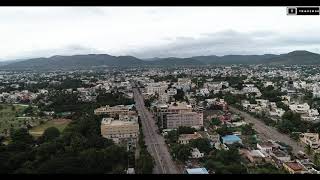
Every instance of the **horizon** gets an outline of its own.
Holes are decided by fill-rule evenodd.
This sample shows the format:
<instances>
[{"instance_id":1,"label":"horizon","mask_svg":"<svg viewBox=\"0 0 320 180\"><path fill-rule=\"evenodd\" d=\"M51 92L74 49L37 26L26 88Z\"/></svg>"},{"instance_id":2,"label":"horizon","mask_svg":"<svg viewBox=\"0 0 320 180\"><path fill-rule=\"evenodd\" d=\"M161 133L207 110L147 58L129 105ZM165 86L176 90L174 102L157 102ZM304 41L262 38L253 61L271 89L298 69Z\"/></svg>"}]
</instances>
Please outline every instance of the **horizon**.
<instances>
[{"instance_id":1,"label":"horizon","mask_svg":"<svg viewBox=\"0 0 320 180\"><path fill-rule=\"evenodd\" d=\"M219 57L230 56L251 56L255 55L259 56L266 55L277 55L286 54L294 52L303 51L316 54L320 54L315 52L304 50L294 50L286 53L276 54L272 53L258 54L231 54L221 55L217 55L211 54L213 55L197 55L189 57L171 57L173 56L167 57L159 57L143 58L139 58L135 56L129 55L121 55L117 56L110 54L106 53L92 54L82 54L64 55L54 55L46 57L36 57L32 58L18 59L4 60L0 59L0 62L17 61L23 61L33 59L41 58L45 58L47 59L52 58L56 56L65 56L70 57L68 56L86 55L108 55L117 57L124 56L131 56L144 61L154 61L151 59L158 59L175 58L191 58L199 56L215 56Z\"/></svg>"},{"instance_id":2,"label":"horizon","mask_svg":"<svg viewBox=\"0 0 320 180\"><path fill-rule=\"evenodd\" d=\"M320 42L318 34L320 25L315 23L319 18L315 16L287 16L285 7L22 7L0 7L0 27L1 39L6 45L0 47L1 61L7 61L19 59L27 59L41 57L50 57L56 55L89 54L110 54L114 56L128 55L143 59L170 57L178 57L183 58L201 55L205 56L212 55L222 56L232 54L242 55L271 54L281 54L293 51L297 49L302 49L320 54L318 46Z\"/></svg>"}]
</instances>

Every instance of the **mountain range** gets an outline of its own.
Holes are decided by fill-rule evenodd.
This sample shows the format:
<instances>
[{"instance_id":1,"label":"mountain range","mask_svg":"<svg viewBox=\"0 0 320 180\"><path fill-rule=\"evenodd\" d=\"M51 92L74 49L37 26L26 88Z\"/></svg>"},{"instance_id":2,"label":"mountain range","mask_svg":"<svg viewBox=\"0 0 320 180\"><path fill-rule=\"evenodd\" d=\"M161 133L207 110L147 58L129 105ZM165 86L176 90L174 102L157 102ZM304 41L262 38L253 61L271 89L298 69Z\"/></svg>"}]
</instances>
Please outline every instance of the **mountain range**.
<instances>
[{"instance_id":1,"label":"mountain range","mask_svg":"<svg viewBox=\"0 0 320 180\"><path fill-rule=\"evenodd\" d=\"M62 56L58 55L47 58L37 58L22 60L18 60L8 61L0 63L0 70L44 70L73 69L82 69L98 67L126 67L149 66L165 66L169 67L176 66L191 66L212 65L251 64L282 65L304 64L309 65L320 65L320 54L313 53L308 51L300 50L278 55L274 54L254 55L233 55L217 56L213 55L207 56L197 56L186 58L181 58L173 57L163 58L141 59L131 56L113 56L106 54L88 54L84 55Z\"/></svg>"}]
</instances>

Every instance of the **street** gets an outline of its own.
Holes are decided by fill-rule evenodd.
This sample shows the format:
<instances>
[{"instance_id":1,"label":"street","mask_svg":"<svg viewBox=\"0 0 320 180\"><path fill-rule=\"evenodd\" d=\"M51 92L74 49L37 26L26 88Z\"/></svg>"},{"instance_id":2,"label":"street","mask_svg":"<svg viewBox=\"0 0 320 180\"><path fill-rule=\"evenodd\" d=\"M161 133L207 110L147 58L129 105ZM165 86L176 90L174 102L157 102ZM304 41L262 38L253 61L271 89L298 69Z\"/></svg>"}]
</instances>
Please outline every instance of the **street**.
<instances>
[{"instance_id":1,"label":"street","mask_svg":"<svg viewBox=\"0 0 320 180\"><path fill-rule=\"evenodd\" d=\"M265 140L269 140L270 139L279 141L284 143L292 147L293 149L293 151L292 152L296 154L300 151L304 151L304 149L303 145L290 138L288 135L280 133L280 132L273 127L269 126L268 126L258 119L245 112L239 110L233 107L229 106L229 109L231 112L238 113L243 117L244 117L244 121L255 124L254 125L253 127L259 134L259 136Z\"/></svg>"},{"instance_id":2,"label":"street","mask_svg":"<svg viewBox=\"0 0 320 180\"><path fill-rule=\"evenodd\" d=\"M155 166L153 172L155 174L178 174L179 172L177 168L171 158L171 156L165 143L165 141L163 137L157 133L158 128L155 123L155 120L153 119L151 114L147 109L144 104L144 100L141 94L137 88L133 88L134 100L135 100L136 108L138 112L141 119L143 133L144 133L145 142L147 146L148 151L149 151L155 161Z\"/></svg>"}]
</instances>

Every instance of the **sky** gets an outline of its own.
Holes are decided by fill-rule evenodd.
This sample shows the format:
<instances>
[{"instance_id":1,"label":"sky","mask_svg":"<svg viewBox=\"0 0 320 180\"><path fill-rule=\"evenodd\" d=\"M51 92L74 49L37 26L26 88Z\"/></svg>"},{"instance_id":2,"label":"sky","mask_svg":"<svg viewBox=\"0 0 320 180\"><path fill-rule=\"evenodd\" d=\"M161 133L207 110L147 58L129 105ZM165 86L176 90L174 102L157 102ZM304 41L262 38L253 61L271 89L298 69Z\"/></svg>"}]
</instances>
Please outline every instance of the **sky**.
<instances>
[{"instance_id":1,"label":"sky","mask_svg":"<svg viewBox=\"0 0 320 180\"><path fill-rule=\"evenodd\" d=\"M279 54L297 50L306 50L320 54L320 16L287 16L286 7L0 7L0 60L24 59L38 57L47 57L58 55L91 54L130 55L140 58L167 57L188 57L206 55L251 54Z\"/></svg>"}]
</instances>

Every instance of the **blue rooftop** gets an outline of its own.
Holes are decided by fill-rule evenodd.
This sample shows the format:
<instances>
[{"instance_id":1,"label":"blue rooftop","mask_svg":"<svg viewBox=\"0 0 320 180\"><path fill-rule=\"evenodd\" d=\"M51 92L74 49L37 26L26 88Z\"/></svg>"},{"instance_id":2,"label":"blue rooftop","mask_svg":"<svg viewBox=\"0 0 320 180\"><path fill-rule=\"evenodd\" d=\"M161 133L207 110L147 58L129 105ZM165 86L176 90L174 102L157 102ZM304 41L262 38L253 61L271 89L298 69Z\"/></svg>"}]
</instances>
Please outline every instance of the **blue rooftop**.
<instances>
[{"instance_id":1,"label":"blue rooftop","mask_svg":"<svg viewBox=\"0 0 320 180\"><path fill-rule=\"evenodd\" d=\"M188 174L209 174L207 170L204 168L194 168L190 169L186 169Z\"/></svg>"},{"instance_id":2,"label":"blue rooftop","mask_svg":"<svg viewBox=\"0 0 320 180\"><path fill-rule=\"evenodd\" d=\"M241 142L241 140L238 136L234 135L227 135L223 137L222 136L223 143L230 143Z\"/></svg>"}]
</instances>

